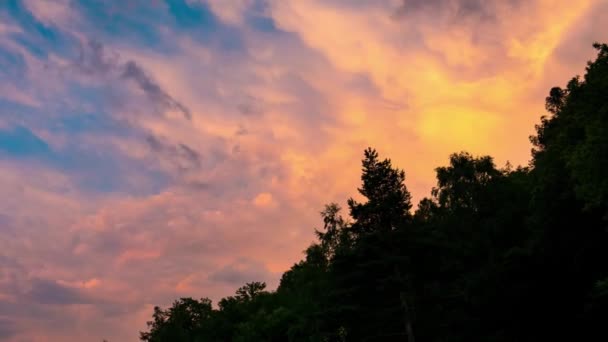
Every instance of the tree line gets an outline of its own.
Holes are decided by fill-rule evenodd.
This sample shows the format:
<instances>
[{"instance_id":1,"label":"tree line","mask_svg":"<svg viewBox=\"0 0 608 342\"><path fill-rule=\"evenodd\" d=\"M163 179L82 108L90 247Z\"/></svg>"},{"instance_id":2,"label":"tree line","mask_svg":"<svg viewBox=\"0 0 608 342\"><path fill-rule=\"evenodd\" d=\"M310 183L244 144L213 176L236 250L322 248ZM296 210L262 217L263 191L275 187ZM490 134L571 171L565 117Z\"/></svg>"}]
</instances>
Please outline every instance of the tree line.
<instances>
[{"instance_id":1,"label":"tree line","mask_svg":"<svg viewBox=\"0 0 608 342\"><path fill-rule=\"evenodd\" d=\"M305 258L283 274L276 291L267 291L264 282L250 282L238 289L234 295L221 299L215 309L209 299L180 298L165 310L156 306L147 331L139 333L142 341L269 341L408 341L464 342L479 341L608 341L608 146L608 45L596 43L597 57L588 63L584 77L572 77L565 88L553 87L546 99L547 116L542 117L531 140L533 147L531 160L527 166L498 168L490 156L476 156L463 152L450 155L449 165L436 168L437 183L429 197L422 199L414 210L405 181L405 173L372 149L365 149L359 193L366 199L361 202L349 198L345 215L337 204L327 204L321 214L323 228L316 231L317 241L306 249Z\"/></svg>"}]
</instances>

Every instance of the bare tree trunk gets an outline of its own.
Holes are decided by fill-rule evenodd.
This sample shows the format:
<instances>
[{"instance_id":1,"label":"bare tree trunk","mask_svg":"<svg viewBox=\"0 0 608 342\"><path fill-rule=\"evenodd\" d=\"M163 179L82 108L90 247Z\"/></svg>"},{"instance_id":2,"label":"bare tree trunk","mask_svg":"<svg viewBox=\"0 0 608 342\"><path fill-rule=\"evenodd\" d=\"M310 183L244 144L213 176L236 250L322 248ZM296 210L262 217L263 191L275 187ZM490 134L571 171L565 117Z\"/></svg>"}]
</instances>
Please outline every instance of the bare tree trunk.
<instances>
[{"instance_id":1,"label":"bare tree trunk","mask_svg":"<svg viewBox=\"0 0 608 342\"><path fill-rule=\"evenodd\" d=\"M406 334L407 338L407 342L415 342L414 331L413 333L412 315L412 311L408 303L406 294L402 289L400 292L400 297L401 305L403 309L404 313L404 321ZM395 273L398 280L400 284L406 285L401 276L401 273L395 264Z\"/></svg>"},{"instance_id":2,"label":"bare tree trunk","mask_svg":"<svg viewBox=\"0 0 608 342\"><path fill-rule=\"evenodd\" d=\"M411 319L411 315L410 308L408 304L405 292L401 291L400 294L401 303L405 314L405 326L407 337L407 341L410 342L415 342L415 338L414 336L412 323Z\"/></svg>"}]
</instances>

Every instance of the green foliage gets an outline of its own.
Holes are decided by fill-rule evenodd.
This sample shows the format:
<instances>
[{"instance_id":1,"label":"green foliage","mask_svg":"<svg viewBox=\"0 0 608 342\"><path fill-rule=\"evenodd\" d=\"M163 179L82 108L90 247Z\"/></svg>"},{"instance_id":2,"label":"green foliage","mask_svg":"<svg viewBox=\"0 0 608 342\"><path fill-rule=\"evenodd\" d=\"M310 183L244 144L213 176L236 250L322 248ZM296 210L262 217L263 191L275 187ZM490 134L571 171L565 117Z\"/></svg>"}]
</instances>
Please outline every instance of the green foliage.
<instances>
[{"instance_id":1,"label":"green foliage","mask_svg":"<svg viewBox=\"0 0 608 342\"><path fill-rule=\"evenodd\" d=\"M414 214L403 170L394 167L389 159L382 160L373 148L364 151L360 192L365 201L348 200L349 218L343 218L338 204L328 204L321 213L323 229L315 231L318 241L307 248L304 259L285 272L276 291L267 293L264 282L247 283L232 296L220 300L217 309L213 309L209 300L179 299L168 309L155 308L148 332L141 332L141 341L409 341L463 342L480 341L514 341L607 340L606 321L608 314L608 84L608 45L595 43L598 54L596 60L588 64L584 77L574 77L564 89L557 87L551 89L545 105L551 116L542 118L533 141L533 157L529 167L498 169L490 156L476 157L464 152L451 155L447 166L436 168L437 182L429 198L421 199Z\"/></svg>"}]
</instances>

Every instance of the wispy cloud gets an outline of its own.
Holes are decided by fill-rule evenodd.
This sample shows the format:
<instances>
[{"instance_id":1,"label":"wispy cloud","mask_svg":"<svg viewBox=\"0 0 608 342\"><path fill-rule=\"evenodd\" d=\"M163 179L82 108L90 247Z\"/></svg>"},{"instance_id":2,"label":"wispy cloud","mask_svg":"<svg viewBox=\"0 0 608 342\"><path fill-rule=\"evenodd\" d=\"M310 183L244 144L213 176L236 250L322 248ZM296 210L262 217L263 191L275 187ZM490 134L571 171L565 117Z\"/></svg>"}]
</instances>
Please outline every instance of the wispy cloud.
<instances>
[{"instance_id":1,"label":"wispy cloud","mask_svg":"<svg viewBox=\"0 0 608 342\"><path fill-rule=\"evenodd\" d=\"M183 113L184 117L190 120L191 118L190 110L174 99L164 91L144 73L144 72L134 61L130 61L125 64L125 68L122 74L122 78L133 80L147 96L150 100L159 104L167 109L176 109Z\"/></svg>"}]
</instances>

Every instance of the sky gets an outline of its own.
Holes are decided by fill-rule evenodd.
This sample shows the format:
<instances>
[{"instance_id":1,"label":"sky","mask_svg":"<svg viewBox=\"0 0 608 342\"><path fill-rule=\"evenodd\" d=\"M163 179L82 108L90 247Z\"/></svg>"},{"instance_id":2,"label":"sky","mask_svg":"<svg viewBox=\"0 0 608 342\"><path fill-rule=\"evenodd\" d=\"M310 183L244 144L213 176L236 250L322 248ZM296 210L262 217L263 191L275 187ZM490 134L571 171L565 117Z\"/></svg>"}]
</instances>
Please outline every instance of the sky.
<instances>
[{"instance_id":1,"label":"sky","mask_svg":"<svg viewBox=\"0 0 608 342\"><path fill-rule=\"evenodd\" d=\"M608 41L608 0L163 0L0 0L0 341L136 341L155 305L167 306L178 297L209 297L216 301L248 281L265 281L275 289L282 273L303 257L302 251L314 240L313 230L322 226L319 214L325 204L356 196L363 150L370 145L406 172L406 182L416 201L428 195L434 184L434 168L446 164L450 153L462 151L494 157L497 164L527 165L531 148L528 138L544 111L544 99L550 89L584 72L585 62L594 57L593 41Z\"/></svg>"}]
</instances>

